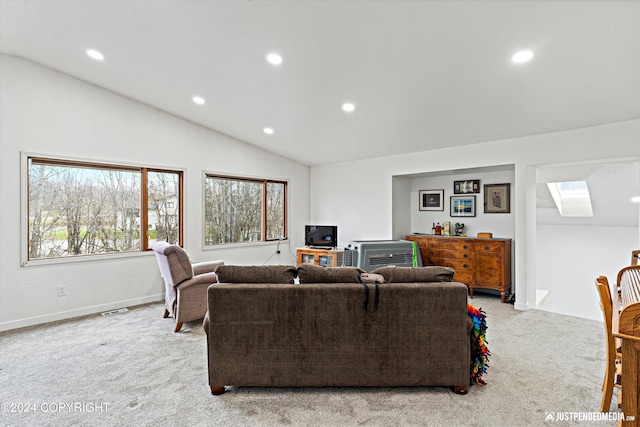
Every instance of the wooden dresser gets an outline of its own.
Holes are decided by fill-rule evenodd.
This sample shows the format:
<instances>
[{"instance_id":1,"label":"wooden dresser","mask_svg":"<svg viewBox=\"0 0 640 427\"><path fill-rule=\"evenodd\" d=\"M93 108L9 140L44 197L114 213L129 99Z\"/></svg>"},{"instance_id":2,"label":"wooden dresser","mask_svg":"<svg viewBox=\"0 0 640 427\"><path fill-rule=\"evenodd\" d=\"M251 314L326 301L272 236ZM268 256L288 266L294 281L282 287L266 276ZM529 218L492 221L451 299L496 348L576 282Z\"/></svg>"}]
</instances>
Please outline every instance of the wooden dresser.
<instances>
[{"instance_id":1,"label":"wooden dresser","mask_svg":"<svg viewBox=\"0 0 640 427\"><path fill-rule=\"evenodd\" d=\"M495 238L489 239L427 235L407 235L406 240L417 242L424 265L438 265L452 267L455 271L454 280L467 284L472 298L475 288L492 289L500 292L503 303L508 291L511 287L511 239L499 239Z\"/></svg>"}]
</instances>

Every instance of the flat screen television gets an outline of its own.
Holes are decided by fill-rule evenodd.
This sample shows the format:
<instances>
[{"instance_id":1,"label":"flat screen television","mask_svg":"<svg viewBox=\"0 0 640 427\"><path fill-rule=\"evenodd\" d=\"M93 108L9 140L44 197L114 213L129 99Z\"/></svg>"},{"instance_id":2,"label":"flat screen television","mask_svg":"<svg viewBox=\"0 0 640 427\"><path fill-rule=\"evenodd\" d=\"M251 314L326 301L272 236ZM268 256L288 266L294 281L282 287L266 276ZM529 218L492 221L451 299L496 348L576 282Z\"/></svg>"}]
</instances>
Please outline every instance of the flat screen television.
<instances>
[{"instance_id":1,"label":"flat screen television","mask_svg":"<svg viewBox=\"0 0 640 427\"><path fill-rule=\"evenodd\" d=\"M329 248L337 247L338 243L337 238L337 226L311 225L305 225L305 245L310 247Z\"/></svg>"}]
</instances>

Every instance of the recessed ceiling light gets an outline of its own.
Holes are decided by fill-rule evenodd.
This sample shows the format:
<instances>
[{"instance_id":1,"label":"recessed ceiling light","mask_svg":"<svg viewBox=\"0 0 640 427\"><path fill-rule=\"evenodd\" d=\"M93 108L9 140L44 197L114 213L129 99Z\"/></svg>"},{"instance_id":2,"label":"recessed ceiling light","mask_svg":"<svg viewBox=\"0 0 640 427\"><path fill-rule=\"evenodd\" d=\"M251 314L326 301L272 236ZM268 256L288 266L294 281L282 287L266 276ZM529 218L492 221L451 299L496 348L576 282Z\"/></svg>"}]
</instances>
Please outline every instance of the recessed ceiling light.
<instances>
[{"instance_id":1,"label":"recessed ceiling light","mask_svg":"<svg viewBox=\"0 0 640 427\"><path fill-rule=\"evenodd\" d=\"M104 55L101 53L95 50L90 49L86 51L87 55L96 60L102 60L104 59Z\"/></svg>"},{"instance_id":2,"label":"recessed ceiling light","mask_svg":"<svg viewBox=\"0 0 640 427\"><path fill-rule=\"evenodd\" d=\"M523 63L527 62L532 59L533 55L533 51L526 50L518 52L512 56L512 61L516 63Z\"/></svg>"},{"instance_id":3,"label":"recessed ceiling light","mask_svg":"<svg viewBox=\"0 0 640 427\"><path fill-rule=\"evenodd\" d=\"M640 203L640 196L635 196L631 198L631 201L634 203Z\"/></svg>"},{"instance_id":4,"label":"recessed ceiling light","mask_svg":"<svg viewBox=\"0 0 640 427\"><path fill-rule=\"evenodd\" d=\"M282 63L283 60L281 56L275 53L270 53L272 54L268 54L267 57L268 62L269 62L274 65L278 65Z\"/></svg>"},{"instance_id":5,"label":"recessed ceiling light","mask_svg":"<svg viewBox=\"0 0 640 427\"><path fill-rule=\"evenodd\" d=\"M199 105L204 105L206 101L205 100L205 99L199 96L194 96L192 99L194 103L198 104Z\"/></svg>"},{"instance_id":6,"label":"recessed ceiling light","mask_svg":"<svg viewBox=\"0 0 640 427\"><path fill-rule=\"evenodd\" d=\"M274 130L273 129L269 127L265 127L263 130L264 133L270 135L274 134Z\"/></svg>"},{"instance_id":7,"label":"recessed ceiling light","mask_svg":"<svg viewBox=\"0 0 640 427\"><path fill-rule=\"evenodd\" d=\"M342 109L346 112L351 112L355 110L355 105L352 103L345 103L342 105Z\"/></svg>"}]
</instances>

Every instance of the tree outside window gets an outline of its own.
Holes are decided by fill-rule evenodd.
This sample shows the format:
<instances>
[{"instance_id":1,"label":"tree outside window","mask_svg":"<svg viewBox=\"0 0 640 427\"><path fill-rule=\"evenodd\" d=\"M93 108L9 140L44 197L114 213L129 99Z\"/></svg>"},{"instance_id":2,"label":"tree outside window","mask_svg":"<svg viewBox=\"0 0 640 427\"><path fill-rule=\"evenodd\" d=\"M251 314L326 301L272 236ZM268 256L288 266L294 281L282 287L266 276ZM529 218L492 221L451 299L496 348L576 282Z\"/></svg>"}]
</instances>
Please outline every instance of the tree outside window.
<instances>
[{"instance_id":1,"label":"tree outside window","mask_svg":"<svg viewBox=\"0 0 640 427\"><path fill-rule=\"evenodd\" d=\"M275 240L286 237L286 182L208 175L205 179L205 245L214 245Z\"/></svg>"},{"instance_id":2,"label":"tree outside window","mask_svg":"<svg viewBox=\"0 0 640 427\"><path fill-rule=\"evenodd\" d=\"M173 172L154 172L150 171L147 175L148 201L148 212L147 216L148 220L148 239L149 243L156 241L166 241L174 244L179 241L180 221L179 205L178 201L180 197L180 182L181 174Z\"/></svg>"},{"instance_id":3,"label":"tree outside window","mask_svg":"<svg viewBox=\"0 0 640 427\"><path fill-rule=\"evenodd\" d=\"M28 161L28 242L27 259L31 260L146 250L150 241L161 240L179 244L181 240L181 198L182 171L157 171L140 168L31 157Z\"/></svg>"}]
</instances>

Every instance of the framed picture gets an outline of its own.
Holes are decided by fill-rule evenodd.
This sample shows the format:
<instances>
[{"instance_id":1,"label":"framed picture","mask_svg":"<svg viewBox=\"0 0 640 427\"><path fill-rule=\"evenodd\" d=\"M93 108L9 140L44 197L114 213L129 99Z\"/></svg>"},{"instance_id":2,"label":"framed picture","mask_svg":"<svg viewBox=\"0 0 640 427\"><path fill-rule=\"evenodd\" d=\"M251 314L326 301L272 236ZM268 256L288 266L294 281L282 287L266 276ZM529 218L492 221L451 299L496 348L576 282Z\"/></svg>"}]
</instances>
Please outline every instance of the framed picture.
<instances>
[{"instance_id":1,"label":"framed picture","mask_svg":"<svg viewBox=\"0 0 640 427\"><path fill-rule=\"evenodd\" d=\"M475 194L470 196L450 196L450 216L455 217L476 217L476 211L475 204L476 198Z\"/></svg>"},{"instance_id":2,"label":"framed picture","mask_svg":"<svg viewBox=\"0 0 640 427\"><path fill-rule=\"evenodd\" d=\"M510 183L505 183L501 184L490 184L484 185L484 213L510 213Z\"/></svg>"},{"instance_id":3,"label":"framed picture","mask_svg":"<svg viewBox=\"0 0 640 427\"><path fill-rule=\"evenodd\" d=\"M468 180L466 181L454 181L454 194L480 193L480 180Z\"/></svg>"},{"instance_id":4,"label":"framed picture","mask_svg":"<svg viewBox=\"0 0 640 427\"><path fill-rule=\"evenodd\" d=\"M444 209L443 201L444 197L444 190L419 190L419 211L443 211Z\"/></svg>"}]
</instances>

